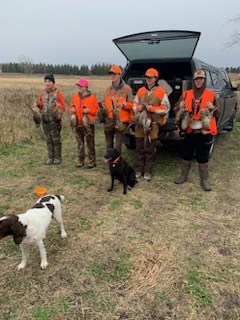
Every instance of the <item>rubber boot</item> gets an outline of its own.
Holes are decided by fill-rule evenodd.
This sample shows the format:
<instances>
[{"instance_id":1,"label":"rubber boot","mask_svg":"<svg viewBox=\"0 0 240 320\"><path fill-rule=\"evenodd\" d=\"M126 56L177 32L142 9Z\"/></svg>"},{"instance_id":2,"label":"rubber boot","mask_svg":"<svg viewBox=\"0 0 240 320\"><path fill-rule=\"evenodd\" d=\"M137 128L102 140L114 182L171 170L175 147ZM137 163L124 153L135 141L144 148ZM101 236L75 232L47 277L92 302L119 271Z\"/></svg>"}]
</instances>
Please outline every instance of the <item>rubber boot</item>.
<instances>
[{"instance_id":1,"label":"rubber boot","mask_svg":"<svg viewBox=\"0 0 240 320\"><path fill-rule=\"evenodd\" d=\"M199 164L200 183L200 184L204 191L211 191L211 188L207 180L208 178L208 163L204 163L206 164Z\"/></svg>"},{"instance_id":2,"label":"rubber boot","mask_svg":"<svg viewBox=\"0 0 240 320\"><path fill-rule=\"evenodd\" d=\"M174 183L177 184L182 184L187 181L189 172L190 170L191 165L191 161L182 160L182 164L181 173L180 177L174 180Z\"/></svg>"}]
</instances>

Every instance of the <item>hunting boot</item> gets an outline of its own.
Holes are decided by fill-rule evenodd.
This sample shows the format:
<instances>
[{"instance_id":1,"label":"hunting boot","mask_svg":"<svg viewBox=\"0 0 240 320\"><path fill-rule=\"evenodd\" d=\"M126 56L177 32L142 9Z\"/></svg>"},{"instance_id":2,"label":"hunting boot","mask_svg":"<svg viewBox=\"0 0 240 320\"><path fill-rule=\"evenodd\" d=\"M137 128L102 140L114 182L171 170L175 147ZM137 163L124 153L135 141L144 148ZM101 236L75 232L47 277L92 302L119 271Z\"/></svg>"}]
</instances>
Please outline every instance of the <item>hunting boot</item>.
<instances>
[{"instance_id":1,"label":"hunting boot","mask_svg":"<svg viewBox=\"0 0 240 320\"><path fill-rule=\"evenodd\" d=\"M211 188L207 180L208 178L208 163L203 163L205 164L199 164L200 183L200 184L204 191L211 191Z\"/></svg>"},{"instance_id":2,"label":"hunting boot","mask_svg":"<svg viewBox=\"0 0 240 320\"><path fill-rule=\"evenodd\" d=\"M52 143L49 143L49 141L47 141L48 157L48 158L45 163L47 165L49 165L53 163L54 157L54 152Z\"/></svg>"},{"instance_id":3,"label":"hunting boot","mask_svg":"<svg viewBox=\"0 0 240 320\"><path fill-rule=\"evenodd\" d=\"M182 184L187 181L189 172L190 170L191 165L191 161L182 160L182 164L181 173L180 177L179 177L176 179L174 181L175 184Z\"/></svg>"},{"instance_id":4,"label":"hunting boot","mask_svg":"<svg viewBox=\"0 0 240 320\"><path fill-rule=\"evenodd\" d=\"M62 146L61 142L58 142L58 143L54 145L54 157L53 164L55 164L56 165L61 163L61 156L62 150Z\"/></svg>"},{"instance_id":5,"label":"hunting boot","mask_svg":"<svg viewBox=\"0 0 240 320\"><path fill-rule=\"evenodd\" d=\"M155 139L146 144L145 155L144 175L144 179L148 181L150 181L152 177L153 168L156 157L156 139Z\"/></svg>"},{"instance_id":6,"label":"hunting boot","mask_svg":"<svg viewBox=\"0 0 240 320\"><path fill-rule=\"evenodd\" d=\"M137 179L141 177L143 173L144 169L145 157L144 143L144 139L142 138L135 138L136 146L137 155L136 155L135 174Z\"/></svg>"}]
</instances>

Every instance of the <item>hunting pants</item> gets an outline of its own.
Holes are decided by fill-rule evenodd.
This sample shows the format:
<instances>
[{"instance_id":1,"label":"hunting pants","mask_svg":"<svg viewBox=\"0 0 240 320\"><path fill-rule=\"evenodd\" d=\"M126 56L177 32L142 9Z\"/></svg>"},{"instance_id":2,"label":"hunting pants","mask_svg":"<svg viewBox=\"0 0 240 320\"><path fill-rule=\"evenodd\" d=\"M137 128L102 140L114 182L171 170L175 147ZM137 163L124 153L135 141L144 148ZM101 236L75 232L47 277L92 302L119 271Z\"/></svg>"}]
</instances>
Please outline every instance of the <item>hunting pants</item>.
<instances>
[{"instance_id":1,"label":"hunting pants","mask_svg":"<svg viewBox=\"0 0 240 320\"><path fill-rule=\"evenodd\" d=\"M105 131L106 147L107 149L112 148L114 148L117 150L121 153L122 153L122 147L123 137L124 131L118 131L115 129L110 131ZM114 136L115 138L115 144L114 143Z\"/></svg>"},{"instance_id":2,"label":"hunting pants","mask_svg":"<svg viewBox=\"0 0 240 320\"><path fill-rule=\"evenodd\" d=\"M84 140L86 139L87 146L88 152L88 158L89 160L88 165L92 167L96 165L95 141L95 129L94 125L90 125L90 128L86 128L83 126L77 126L76 129L76 138L78 146L78 160L79 164L83 165L84 164L85 156L85 145Z\"/></svg>"},{"instance_id":3,"label":"hunting pants","mask_svg":"<svg viewBox=\"0 0 240 320\"><path fill-rule=\"evenodd\" d=\"M183 160L190 161L193 159L194 155L195 154L197 162L203 164L208 163L209 155L213 140L213 135L209 134L203 135L205 134L199 133L194 133L190 132L192 133L186 133L184 139L180 140L181 147L182 157Z\"/></svg>"},{"instance_id":4,"label":"hunting pants","mask_svg":"<svg viewBox=\"0 0 240 320\"><path fill-rule=\"evenodd\" d=\"M47 121L48 122L43 122L43 128L45 135L47 144L48 154L48 158L53 160L57 159L61 160L62 156L62 152L61 133L61 122Z\"/></svg>"},{"instance_id":5,"label":"hunting pants","mask_svg":"<svg viewBox=\"0 0 240 320\"><path fill-rule=\"evenodd\" d=\"M147 173L152 174L154 164L156 157L156 144L157 140L155 139L150 142L145 140L144 142L144 138L135 138L136 144L136 150L137 154L136 161L135 170L136 172Z\"/></svg>"}]
</instances>

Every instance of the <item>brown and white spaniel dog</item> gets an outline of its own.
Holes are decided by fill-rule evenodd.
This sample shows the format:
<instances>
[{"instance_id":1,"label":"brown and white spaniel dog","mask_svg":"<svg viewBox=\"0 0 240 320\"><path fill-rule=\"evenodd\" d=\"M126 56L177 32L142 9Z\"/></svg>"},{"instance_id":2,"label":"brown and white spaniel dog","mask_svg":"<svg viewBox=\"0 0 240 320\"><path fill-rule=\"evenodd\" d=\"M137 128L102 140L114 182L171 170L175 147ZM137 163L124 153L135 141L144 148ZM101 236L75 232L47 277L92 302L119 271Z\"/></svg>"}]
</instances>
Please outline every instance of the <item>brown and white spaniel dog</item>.
<instances>
[{"instance_id":1,"label":"brown and white spaniel dog","mask_svg":"<svg viewBox=\"0 0 240 320\"><path fill-rule=\"evenodd\" d=\"M60 195L47 195L38 199L37 203L30 209L24 213L16 215L14 214L6 216L0 218L0 240L7 236L12 235L15 243L20 245L21 250L22 254L22 259L21 263L17 267L18 270L24 269L27 263L28 247L29 244L35 244L39 247L41 261L40 265L42 269L46 268L48 264L47 259L46 252L43 240L46 236L47 229L53 217L59 223L61 230L61 237L63 238L67 237L62 218L62 212L61 203L64 199L64 196Z\"/></svg>"}]
</instances>

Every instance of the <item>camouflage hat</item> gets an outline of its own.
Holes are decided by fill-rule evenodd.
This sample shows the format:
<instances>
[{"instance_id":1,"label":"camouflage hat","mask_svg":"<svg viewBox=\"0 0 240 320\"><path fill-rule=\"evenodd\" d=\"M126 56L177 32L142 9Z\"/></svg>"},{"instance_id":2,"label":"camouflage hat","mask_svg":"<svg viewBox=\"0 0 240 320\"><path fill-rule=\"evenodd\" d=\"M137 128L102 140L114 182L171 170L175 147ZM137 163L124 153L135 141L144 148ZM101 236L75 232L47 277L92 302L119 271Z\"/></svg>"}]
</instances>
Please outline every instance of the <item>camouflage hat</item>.
<instances>
[{"instance_id":1,"label":"camouflage hat","mask_svg":"<svg viewBox=\"0 0 240 320\"><path fill-rule=\"evenodd\" d=\"M204 70L200 69L198 70L196 70L193 75L193 80L195 80L197 78L206 78L206 75Z\"/></svg>"}]
</instances>

